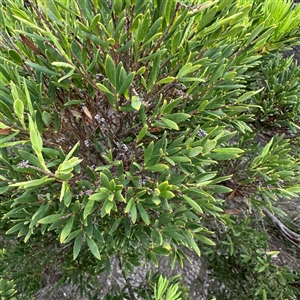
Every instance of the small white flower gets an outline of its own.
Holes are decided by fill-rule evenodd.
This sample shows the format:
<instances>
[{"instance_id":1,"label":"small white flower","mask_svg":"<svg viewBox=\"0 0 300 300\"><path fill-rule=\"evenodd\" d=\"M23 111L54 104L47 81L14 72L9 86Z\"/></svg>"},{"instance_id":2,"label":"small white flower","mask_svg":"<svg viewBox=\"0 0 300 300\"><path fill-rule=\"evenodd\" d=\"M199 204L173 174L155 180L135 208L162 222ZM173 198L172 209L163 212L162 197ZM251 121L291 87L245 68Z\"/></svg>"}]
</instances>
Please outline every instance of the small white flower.
<instances>
[{"instance_id":1,"label":"small white flower","mask_svg":"<svg viewBox=\"0 0 300 300\"><path fill-rule=\"evenodd\" d=\"M107 124L105 119L103 117L99 119L99 122L103 124L104 125L106 125Z\"/></svg>"},{"instance_id":2,"label":"small white flower","mask_svg":"<svg viewBox=\"0 0 300 300\"><path fill-rule=\"evenodd\" d=\"M105 76L103 74L99 73L98 72L95 76L97 81L99 81L103 80L103 79Z\"/></svg>"},{"instance_id":3,"label":"small white flower","mask_svg":"<svg viewBox=\"0 0 300 300\"><path fill-rule=\"evenodd\" d=\"M197 133L197 135L201 138L205 138L207 136L207 132L201 129L199 129Z\"/></svg>"},{"instance_id":4,"label":"small white flower","mask_svg":"<svg viewBox=\"0 0 300 300\"><path fill-rule=\"evenodd\" d=\"M127 145L123 144L122 143L121 147L124 151L128 151L128 149L129 149Z\"/></svg>"},{"instance_id":5,"label":"small white flower","mask_svg":"<svg viewBox=\"0 0 300 300\"><path fill-rule=\"evenodd\" d=\"M26 160L27 161L23 160L18 164L18 168L24 168L28 167L28 162L30 161Z\"/></svg>"},{"instance_id":6,"label":"small white flower","mask_svg":"<svg viewBox=\"0 0 300 300\"><path fill-rule=\"evenodd\" d=\"M103 119L103 120L105 119L101 118L102 117L98 114L97 113L94 117L95 120L99 122Z\"/></svg>"},{"instance_id":7,"label":"small white flower","mask_svg":"<svg viewBox=\"0 0 300 300\"><path fill-rule=\"evenodd\" d=\"M64 139L63 137L62 137L58 139L57 138L56 143L60 144L59 143L65 140Z\"/></svg>"},{"instance_id":8,"label":"small white flower","mask_svg":"<svg viewBox=\"0 0 300 300\"><path fill-rule=\"evenodd\" d=\"M146 180L144 179L140 179L139 182L142 186L145 186L146 182Z\"/></svg>"},{"instance_id":9,"label":"small white flower","mask_svg":"<svg viewBox=\"0 0 300 300\"><path fill-rule=\"evenodd\" d=\"M91 189L85 191L85 193L86 195L91 196L93 194L93 190L89 190Z\"/></svg>"}]
</instances>

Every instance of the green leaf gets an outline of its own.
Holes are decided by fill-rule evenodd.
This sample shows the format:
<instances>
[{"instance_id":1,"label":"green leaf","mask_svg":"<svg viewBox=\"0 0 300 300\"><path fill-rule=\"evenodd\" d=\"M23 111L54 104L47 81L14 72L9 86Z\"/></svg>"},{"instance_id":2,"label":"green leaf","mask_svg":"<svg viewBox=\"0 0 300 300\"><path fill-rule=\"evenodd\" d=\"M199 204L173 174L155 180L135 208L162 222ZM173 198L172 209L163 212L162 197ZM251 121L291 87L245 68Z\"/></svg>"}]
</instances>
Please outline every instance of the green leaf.
<instances>
[{"instance_id":1,"label":"green leaf","mask_svg":"<svg viewBox=\"0 0 300 300\"><path fill-rule=\"evenodd\" d=\"M191 117L189 114L185 113L174 113L172 114L166 114L164 117L177 123L179 123L188 119Z\"/></svg>"},{"instance_id":2,"label":"green leaf","mask_svg":"<svg viewBox=\"0 0 300 300\"><path fill-rule=\"evenodd\" d=\"M222 26L224 26L234 19L242 14L242 12L240 12L226 18L217 20L218 21L213 22L213 24L208 27L207 26L204 30L206 36L208 34L214 32Z\"/></svg>"},{"instance_id":3,"label":"green leaf","mask_svg":"<svg viewBox=\"0 0 300 300\"><path fill-rule=\"evenodd\" d=\"M226 65L224 61L221 61L218 66L216 66L209 82L213 84L215 84L217 80L219 80L223 75L226 68Z\"/></svg>"},{"instance_id":4,"label":"green leaf","mask_svg":"<svg viewBox=\"0 0 300 300\"><path fill-rule=\"evenodd\" d=\"M178 81L183 82L194 82L192 83L199 82L204 82L206 81L202 78L194 77L181 77L183 78L179 78Z\"/></svg>"},{"instance_id":5,"label":"green leaf","mask_svg":"<svg viewBox=\"0 0 300 300\"><path fill-rule=\"evenodd\" d=\"M89 38L89 39L95 43L100 45L104 48L109 49L110 46L106 43L100 38L97 36L88 32L84 32L84 35ZM77 23L81 26L80 22ZM88 30L87 28L86 30Z\"/></svg>"},{"instance_id":6,"label":"green leaf","mask_svg":"<svg viewBox=\"0 0 300 300\"><path fill-rule=\"evenodd\" d=\"M123 7L123 1L121 0L114 0L113 5L113 10L116 16L119 17L122 11Z\"/></svg>"},{"instance_id":7,"label":"green leaf","mask_svg":"<svg viewBox=\"0 0 300 300\"><path fill-rule=\"evenodd\" d=\"M246 45L251 43L259 34L264 28L265 26L265 22L260 23L255 29L254 29L249 37L246 42Z\"/></svg>"},{"instance_id":8,"label":"green leaf","mask_svg":"<svg viewBox=\"0 0 300 300\"><path fill-rule=\"evenodd\" d=\"M23 61L22 60L21 55L20 57L19 53L14 50L10 49L8 52L9 55L12 60L13 61L19 65L21 65Z\"/></svg>"},{"instance_id":9,"label":"green leaf","mask_svg":"<svg viewBox=\"0 0 300 300\"><path fill-rule=\"evenodd\" d=\"M32 146L35 151L37 155L41 154L42 150L42 145L43 147L42 140L42 139L39 133L36 128L31 128L30 131L30 138L32 145Z\"/></svg>"},{"instance_id":10,"label":"green leaf","mask_svg":"<svg viewBox=\"0 0 300 300\"><path fill-rule=\"evenodd\" d=\"M242 102L243 102L248 99L252 97L252 96L257 94L261 92L264 88L262 88L257 91L253 91L247 92L238 98L235 102L235 104Z\"/></svg>"},{"instance_id":11,"label":"green leaf","mask_svg":"<svg viewBox=\"0 0 300 300\"><path fill-rule=\"evenodd\" d=\"M153 23L148 32L146 36L145 36L143 41L144 45L150 40L151 40L152 37L158 33L159 33L161 25L163 18L161 17L159 18Z\"/></svg>"},{"instance_id":12,"label":"green leaf","mask_svg":"<svg viewBox=\"0 0 300 300\"><path fill-rule=\"evenodd\" d=\"M105 69L106 75L114 87L116 87L116 68L113 60L107 53L105 63Z\"/></svg>"},{"instance_id":13,"label":"green leaf","mask_svg":"<svg viewBox=\"0 0 300 300\"><path fill-rule=\"evenodd\" d=\"M4 186L6 187L1 187L0 190L0 195L5 193L6 192L10 189L9 186Z\"/></svg>"},{"instance_id":14,"label":"green leaf","mask_svg":"<svg viewBox=\"0 0 300 300\"><path fill-rule=\"evenodd\" d=\"M80 99L78 100L73 100L67 101L65 104L64 102L64 106L69 106L81 104L85 102L85 101Z\"/></svg>"},{"instance_id":15,"label":"green leaf","mask_svg":"<svg viewBox=\"0 0 300 300\"><path fill-rule=\"evenodd\" d=\"M212 150L213 149L214 149L217 144L217 141L215 140L208 140L205 144L202 151L204 153L202 154L207 154L211 152Z\"/></svg>"},{"instance_id":16,"label":"green leaf","mask_svg":"<svg viewBox=\"0 0 300 300\"><path fill-rule=\"evenodd\" d=\"M286 189L288 192L300 194L300 186L292 186L294 187L289 187Z\"/></svg>"},{"instance_id":17,"label":"green leaf","mask_svg":"<svg viewBox=\"0 0 300 300\"><path fill-rule=\"evenodd\" d=\"M175 80L175 77L169 76L170 77L166 77L162 79L158 82L156 83L159 84L164 84L169 83Z\"/></svg>"},{"instance_id":18,"label":"green leaf","mask_svg":"<svg viewBox=\"0 0 300 300\"><path fill-rule=\"evenodd\" d=\"M18 99L14 101L14 109L17 116L21 122L24 120L24 106L23 102L19 99Z\"/></svg>"},{"instance_id":19,"label":"green leaf","mask_svg":"<svg viewBox=\"0 0 300 300\"><path fill-rule=\"evenodd\" d=\"M92 254L99 260L101 260L101 258L100 254L99 249L95 241L89 237L87 236L86 235L86 240L89 248Z\"/></svg>"},{"instance_id":20,"label":"green leaf","mask_svg":"<svg viewBox=\"0 0 300 300\"><path fill-rule=\"evenodd\" d=\"M162 113L166 114L170 114L175 107L177 107L182 100L182 97L180 97L172 101L167 105L163 108L162 109Z\"/></svg>"},{"instance_id":21,"label":"green leaf","mask_svg":"<svg viewBox=\"0 0 300 300\"><path fill-rule=\"evenodd\" d=\"M166 277L165 279L161 274L158 280L158 287L155 286L155 299L163 299L164 294L166 291L169 283Z\"/></svg>"},{"instance_id":22,"label":"green leaf","mask_svg":"<svg viewBox=\"0 0 300 300\"><path fill-rule=\"evenodd\" d=\"M170 199L176 196L175 195L173 192L166 190L163 191L161 191L159 196L164 198L166 199Z\"/></svg>"},{"instance_id":23,"label":"green leaf","mask_svg":"<svg viewBox=\"0 0 300 300\"><path fill-rule=\"evenodd\" d=\"M189 151L188 157L190 158L198 156L201 152L202 154L202 147L196 147L192 149Z\"/></svg>"},{"instance_id":24,"label":"green leaf","mask_svg":"<svg viewBox=\"0 0 300 300\"><path fill-rule=\"evenodd\" d=\"M0 100L0 112L4 114L10 121L15 122L16 122L15 118L12 113L10 109L4 102Z\"/></svg>"},{"instance_id":25,"label":"green leaf","mask_svg":"<svg viewBox=\"0 0 300 300\"><path fill-rule=\"evenodd\" d=\"M121 217L116 220L115 221L111 227L108 234L111 234L116 231L116 230L119 226L123 218L124 217Z\"/></svg>"},{"instance_id":26,"label":"green leaf","mask_svg":"<svg viewBox=\"0 0 300 300\"><path fill-rule=\"evenodd\" d=\"M108 198L109 194L110 196L111 191L104 187L103 187L98 190L100 191L94 194L89 197L90 200L99 201L103 200L104 199Z\"/></svg>"},{"instance_id":27,"label":"green leaf","mask_svg":"<svg viewBox=\"0 0 300 300\"><path fill-rule=\"evenodd\" d=\"M22 223L19 223L15 225L5 232L5 234L11 234L17 231L26 226L25 224L24 226L24 222L20 222Z\"/></svg>"},{"instance_id":28,"label":"green leaf","mask_svg":"<svg viewBox=\"0 0 300 300\"><path fill-rule=\"evenodd\" d=\"M69 235L72 229L74 221L74 216L71 216L70 218L65 225L62 231L61 230L60 239L60 243L63 243Z\"/></svg>"},{"instance_id":29,"label":"green leaf","mask_svg":"<svg viewBox=\"0 0 300 300\"><path fill-rule=\"evenodd\" d=\"M53 62L51 63L52 65L57 67L68 68L75 69L75 66L69 63L61 62L56 61L58 62Z\"/></svg>"},{"instance_id":30,"label":"green leaf","mask_svg":"<svg viewBox=\"0 0 300 300\"><path fill-rule=\"evenodd\" d=\"M31 221L29 225L29 228L33 228L37 224L38 220L40 220L47 212L50 206L50 203L44 202L33 215L31 219Z\"/></svg>"},{"instance_id":31,"label":"green leaf","mask_svg":"<svg viewBox=\"0 0 300 300\"><path fill-rule=\"evenodd\" d=\"M137 143L143 139L148 129L148 125L144 125L138 134L136 138L136 141Z\"/></svg>"},{"instance_id":32,"label":"green leaf","mask_svg":"<svg viewBox=\"0 0 300 300\"><path fill-rule=\"evenodd\" d=\"M199 257L201 256L201 253L199 248L193 237L191 237L190 242L192 248Z\"/></svg>"},{"instance_id":33,"label":"green leaf","mask_svg":"<svg viewBox=\"0 0 300 300\"><path fill-rule=\"evenodd\" d=\"M70 160L68 159L72 159L71 158L74 153L78 148L80 146L80 142L77 142L69 152L65 158L65 161Z\"/></svg>"},{"instance_id":34,"label":"green leaf","mask_svg":"<svg viewBox=\"0 0 300 300\"><path fill-rule=\"evenodd\" d=\"M5 68L1 65L0 66L0 73L2 76L2 77L6 84L10 84L9 83L11 79L11 76L10 75ZM0 12L1 14L1 9Z\"/></svg>"},{"instance_id":35,"label":"green leaf","mask_svg":"<svg viewBox=\"0 0 300 300\"><path fill-rule=\"evenodd\" d=\"M46 0L44 3L46 4L46 8L47 8L55 15L57 19L62 20L62 18L58 9L56 5L53 0Z\"/></svg>"},{"instance_id":36,"label":"green leaf","mask_svg":"<svg viewBox=\"0 0 300 300\"><path fill-rule=\"evenodd\" d=\"M183 236L178 232L182 232L181 231L178 227L179 226L173 226L171 225L167 227L162 230L162 233L169 238L171 238L175 240L179 241L183 240Z\"/></svg>"},{"instance_id":37,"label":"green leaf","mask_svg":"<svg viewBox=\"0 0 300 300\"><path fill-rule=\"evenodd\" d=\"M178 73L176 77L177 79L182 77L187 74L191 72L192 67L192 63L188 63L182 67Z\"/></svg>"},{"instance_id":38,"label":"green leaf","mask_svg":"<svg viewBox=\"0 0 300 300\"><path fill-rule=\"evenodd\" d=\"M131 107L138 111L138 109L139 111L142 104L142 102L137 96L133 95L131 101Z\"/></svg>"},{"instance_id":39,"label":"green leaf","mask_svg":"<svg viewBox=\"0 0 300 300\"><path fill-rule=\"evenodd\" d=\"M54 214L47 216L38 221L39 224L51 224L59 220L62 216L62 214Z\"/></svg>"},{"instance_id":40,"label":"green leaf","mask_svg":"<svg viewBox=\"0 0 300 300\"><path fill-rule=\"evenodd\" d=\"M119 189L121 190L117 190L114 194L114 197L117 201L126 203L126 201L122 193L122 189Z\"/></svg>"},{"instance_id":41,"label":"green leaf","mask_svg":"<svg viewBox=\"0 0 300 300\"><path fill-rule=\"evenodd\" d=\"M71 69L70 71L58 80L58 84L59 83L68 78L72 76L75 70L76 69Z\"/></svg>"},{"instance_id":42,"label":"green leaf","mask_svg":"<svg viewBox=\"0 0 300 300\"><path fill-rule=\"evenodd\" d=\"M41 26L38 26L28 20L28 16L18 13L19 11L16 10L12 8L13 9L11 9L14 14L14 17L22 22L23 24L27 24L31 30L34 29L46 35L48 33L44 30L43 30Z\"/></svg>"},{"instance_id":43,"label":"green leaf","mask_svg":"<svg viewBox=\"0 0 300 300\"><path fill-rule=\"evenodd\" d=\"M172 129L179 130L179 128L177 124L178 123L176 123L173 121L165 117L162 117L161 119L164 124L169 128Z\"/></svg>"},{"instance_id":44,"label":"green leaf","mask_svg":"<svg viewBox=\"0 0 300 300\"><path fill-rule=\"evenodd\" d=\"M174 33L172 37L171 48L171 52L173 55L177 52L179 47L182 42L182 37L181 39L182 34L181 30L178 30L175 34Z\"/></svg>"},{"instance_id":45,"label":"green leaf","mask_svg":"<svg viewBox=\"0 0 300 300\"><path fill-rule=\"evenodd\" d=\"M70 173L76 165L77 166L83 160L76 157L72 157L71 159L66 160L66 157L65 159L59 166L56 172L57 174L61 173L63 174ZM76 143L75 147L77 145Z\"/></svg>"},{"instance_id":46,"label":"green leaf","mask_svg":"<svg viewBox=\"0 0 300 300\"><path fill-rule=\"evenodd\" d=\"M166 256L170 255L170 250L167 249L162 247L154 247L152 250L153 252L158 254L161 255L166 255Z\"/></svg>"},{"instance_id":47,"label":"green leaf","mask_svg":"<svg viewBox=\"0 0 300 300\"><path fill-rule=\"evenodd\" d=\"M84 219L86 219L89 214L90 216L90 214L94 207L94 202L96 201L89 199L84 209L83 216Z\"/></svg>"},{"instance_id":48,"label":"green leaf","mask_svg":"<svg viewBox=\"0 0 300 300\"><path fill-rule=\"evenodd\" d=\"M48 128L51 123L52 117L52 116L51 114L45 111L43 111L42 114L42 119L44 123Z\"/></svg>"},{"instance_id":49,"label":"green leaf","mask_svg":"<svg viewBox=\"0 0 300 300\"><path fill-rule=\"evenodd\" d=\"M275 26L271 26L269 27L264 29L264 32L260 34L256 40L254 41L257 47L258 46L263 45L267 39L271 36L275 29ZM259 42L261 43L258 43Z\"/></svg>"},{"instance_id":50,"label":"green leaf","mask_svg":"<svg viewBox=\"0 0 300 300\"><path fill-rule=\"evenodd\" d=\"M116 52L119 53L124 52L129 49L132 45L133 44L133 40L129 40L129 41L119 48Z\"/></svg>"},{"instance_id":51,"label":"green leaf","mask_svg":"<svg viewBox=\"0 0 300 300\"><path fill-rule=\"evenodd\" d=\"M113 95L113 93L107 88L102 84L98 83L96 83L96 86L102 91L109 94Z\"/></svg>"},{"instance_id":52,"label":"green leaf","mask_svg":"<svg viewBox=\"0 0 300 300\"><path fill-rule=\"evenodd\" d=\"M201 207L195 202L197 201L195 201L189 197L185 195L183 195L183 197L188 204L198 212L201 213L203 213L203 211Z\"/></svg>"},{"instance_id":53,"label":"green leaf","mask_svg":"<svg viewBox=\"0 0 300 300\"><path fill-rule=\"evenodd\" d=\"M151 19L151 13L149 9L147 9L143 14L138 25L138 32L136 38L136 42L139 44L145 37L150 25Z\"/></svg>"},{"instance_id":54,"label":"green leaf","mask_svg":"<svg viewBox=\"0 0 300 300\"><path fill-rule=\"evenodd\" d=\"M135 199L131 199L133 200L131 204L130 211L130 215L133 225L136 222L137 218L137 209L136 204L134 200Z\"/></svg>"},{"instance_id":55,"label":"green leaf","mask_svg":"<svg viewBox=\"0 0 300 300\"><path fill-rule=\"evenodd\" d=\"M205 244L210 246L214 246L216 245L213 241L206 237L202 235L197 235L197 239Z\"/></svg>"},{"instance_id":56,"label":"green leaf","mask_svg":"<svg viewBox=\"0 0 300 300\"><path fill-rule=\"evenodd\" d=\"M101 16L102 15L98 14L97 15L96 14L90 23L89 29L92 31L98 24L100 22Z\"/></svg>"},{"instance_id":57,"label":"green leaf","mask_svg":"<svg viewBox=\"0 0 300 300\"><path fill-rule=\"evenodd\" d=\"M154 84L157 79L159 73L160 63L161 56L160 53L154 58L153 63L151 70L148 84L147 89L147 91L150 91L152 88Z\"/></svg>"},{"instance_id":58,"label":"green leaf","mask_svg":"<svg viewBox=\"0 0 300 300\"><path fill-rule=\"evenodd\" d=\"M51 182L52 182L56 179L52 178L48 178L50 177L46 176L39 179L31 180L23 182L14 183L9 185L9 186L13 187L17 187L25 189L33 187L44 186Z\"/></svg>"},{"instance_id":59,"label":"green leaf","mask_svg":"<svg viewBox=\"0 0 300 300\"><path fill-rule=\"evenodd\" d=\"M114 208L115 204L112 200L107 199L104 203L101 210L101 215L102 219L105 215L110 215L112 209ZM112 195L113 197L113 194Z\"/></svg>"},{"instance_id":60,"label":"green leaf","mask_svg":"<svg viewBox=\"0 0 300 300\"><path fill-rule=\"evenodd\" d=\"M210 187L214 193L219 194L224 194L232 192L232 189L224 186L218 185L210 185Z\"/></svg>"},{"instance_id":61,"label":"green leaf","mask_svg":"<svg viewBox=\"0 0 300 300\"><path fill-rule=\"evenodd\" d=\"M260 156L263 158L268 154L271 147L273 143L274 139L273 137L265 147L264 147Z\"/></svg>"},{"instance_id":62,"label":"green leaf","mask_svg":"<svg viewBox=\"0 0 300 300\"><path fill-rule=\"evenodd\" d=\"M71 177L72 179L73 175L70 170L70 172L57 172L56 170L55 175L55 177L60 180L63 181L68 181Z\"/></svg>"},{"instance_id":63,"label":"green leaf","mask_svg":"<svg viewBox=\"0 0 300 300\"><path fill-rule=\"evenodd\" d=\"M110 186L109 180L107 176L102 172L101 174L100 172L100 178L102 186L103 186L108 189L110 190L111 187Z\"/></svg>"},{"instance_id":64,"label":"green leaf","mask_svg":"<svg viewBox=\"0 0 300 300\"><path fill-rule=\"evenodd\" d=\"M132 82L135 75L135 72L132 72L128 74L125 80L122 84L118 91L117 92L118 95L121 95L122 94L128 89ZM134 96L131 98L135 97L137 96Z\"/></svg>"},{"instance_id":65,"label":"green leaf","mask_svg":"<svg viewBox=\"0 0 300 300\"><path fill-rule=\"evenodd\" d=\"M240 155L245 151L238 148L216 148L209 154L208 155L211 159L220 160L228 160L236 158L240 156Z\"/></svg>"},{"instance_id":66,"label":"green leaf","mask_svg":"<svg viewBox=\"0 0 300 300\"><path fill-rule=\"evenodd\" d=\"M26 64L30 66L37 71L42 72L40 73L46 74L52 76L52 75L55 76L59 76L60 74L49 69L38 64L30 62L26 62Z\"/></svg>"},{"instance_id":67,"label":"green leaf","mask_svg":"<svg viewBox=\"0 0 300 300\"><path fill-rule=\"evenodd\" d=\"M175 156L171 156L167 157L170 158L173 162L178 163L183 163L192 161L188 158L189 157L183 156L176 155L178 156L173 155Z\"/></svg>"},{"instance_id":68,"label":"green leaf","mask_svg":"<svg viewBox=\"0 0 300 300\"><path fill-rule=\"evenodd\" d=\"M147 164L152 157L153 152L154 148L154 143L155 142L151 141L147 148L144 151L144 162L147 167Z\"/></svg>"},{"instance_id":69,"label":"green leaf","mask_svg":"<svg viewBox=\"0 0 300 300\"><path fill-rule=\"evenodd\" d=\"M2 138L0 138L0 147L7 142L13 139L19 132L15 132L13 133L8 135Z\"/></svg>"},{"instance_id":70,"label":"green leaf","mask_svg":"<svg viewBox=\"0 0 300 300\"><path fill-rule=\"evenodd\" d=\"M162 172L170 168L168 167L170 166L163 164L156 164L152 166L147 166L146 169L147 170L155 172Z\"/></svg>"},{"instance_id":71,"label":"green leaf","mask_svg":"<svg viewBox=\"0 0 300 300\"><path fill-rule=\"evenodd\" d=\"M79 229L78 229L74 231L71 232L68 237L64 242L66 244L73 240L74 239L80 234L81 234L82 230L81 228Z\"/></svg>"},{"instance_id":72,"label":"green leaf","mask_svg":"<svg viewBox=\"0 0 300 300\"><path fill-rule=\"evenodd\" d=\"M72 196L69 185L68 184L65 180L62 184L61 192L60 197L60 201L64 200L64 203L66 207L69 207L70 204L72 199Z\"/></svg>"},{"instance_id":73,"label":"green leaf","mask_svg":"<svg viewBox=\"0 0 300 300\"><path fill-rule=\"evenodd\" d=\"M126 208L124 212L127 213L129 212L132 206L135 201L134 198L131 198L128 202L126 206Z\"/></svg>"},{"instance_id":74,"label":"green leaf","mask_svg":"<svg viewBox=\"0 0 300 300\"><path fill-rule=\"evenodd\" d=\"M148 225L150 224L150 221L148 212L146 211L141 203L137 203L137 207L140 215L143 221Z\"/></svg>"}]
</instances>

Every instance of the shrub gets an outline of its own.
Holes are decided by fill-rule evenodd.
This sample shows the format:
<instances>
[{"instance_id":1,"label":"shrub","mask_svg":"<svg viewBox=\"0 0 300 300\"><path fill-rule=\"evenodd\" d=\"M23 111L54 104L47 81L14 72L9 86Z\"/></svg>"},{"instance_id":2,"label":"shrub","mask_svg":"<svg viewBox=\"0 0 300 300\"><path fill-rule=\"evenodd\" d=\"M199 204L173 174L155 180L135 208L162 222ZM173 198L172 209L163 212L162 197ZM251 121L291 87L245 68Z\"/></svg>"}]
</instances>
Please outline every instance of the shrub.
<instances>
[{"instance_id":1,"label":"shrub","mask_svg":"<svg viewBox=\"0 0 300 300\"><path fill-rule=\"evenodd\" d=\"M230 225L219 233L216 242L217 245L215 249L208 249L206 254L209 261L209 267L211 270L211 277L215 279L211 286L209 293L212 295L217 296L216 299L252 299L296 299L299 294L299 290L293 286L296 280L300 278L294 273L284 267L276 266L275 259L280 251L269 251L267 242L269 238L267 234L256 228L258 223L247 219Z\"/></svg>"},{"instance_id":2,"label":"shrub","mask_svg":"<svg viewBox=\"0 0 300 300\"><path fill-rule=\"evenodd\" d=\"M268 79L262 68L268 58L271 70L276 62L271 54L297 43L300 7L293 10L288 1L208 1L178 2L174 0L162 1L55 1L29 1L9 0L0 4L1 33L0 96L1 153L0 157L1 231L7 238L4 246L11 251L4 259L6 266L2 273L15 283L20 295L31 295L39 288L41 276L49 266L63 269L62 283L67 280L79 282L83 293L88 293L87 283L99 273L110 270L110 258L117 256L125 279L134 272L134 267L148 260L158 266L160 256L169 256L172 267L177 263L182 266L186 257L184 247L193 250L200 256L203 245L214 246L211 235L213 228L205 225L208 219L230 225L230 216L223 213L225 194L232 192L232 188L244 189L249 195L249 204L260 210L264 205L274 212L273 201L280 197L294 197L299 193L299 161L284 134L258 143L255 113L260 112L260 122L270 119L270 111L283 107L282 116L292 111L289 124L276 122L282 126L292 126L294 131L298 131L298 109L296 97L288 98L293 104L282 99L271 103L272 108L264 109L268 91L260 82ZM135 292L128 283L126 292L134 300ZM292 67L290 73L298 75L297 67ZM277 68L290 67L286 61ZM256 81L251 77L254 72L259 74ZM154 287L153 298L160 293ZM161 276L157 282L165 285ZM174 295L178 288L173 285Z\"/></svg>"}]
</instances>

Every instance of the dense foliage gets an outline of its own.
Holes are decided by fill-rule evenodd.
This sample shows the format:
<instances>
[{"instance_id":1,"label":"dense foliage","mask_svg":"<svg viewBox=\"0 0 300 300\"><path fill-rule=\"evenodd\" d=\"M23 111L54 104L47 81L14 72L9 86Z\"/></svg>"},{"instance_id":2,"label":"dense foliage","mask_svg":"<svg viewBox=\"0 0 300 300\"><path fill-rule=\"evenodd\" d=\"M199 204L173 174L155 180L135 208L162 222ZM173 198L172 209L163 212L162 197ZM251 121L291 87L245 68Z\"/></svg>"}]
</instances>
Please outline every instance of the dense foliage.
<instances>
[{"instance_id":1,"label":"dense foliage","mask_svg":"<svg viewBox=\"0 0 300 300\"><path fill-rule=\"evenodd\" d=\"M297 43L299 37L300 7L294 8L289 1L230 0L226 1L163 1L125 0L105 1L8 0L0 2L0 136L0 233L2 244L0 294L3 299L31 297L40 287L42 274L49 268L59 268L63 274L60 283L70 280L92 299L97 299L97 275L111 269L111 257L117 257L125 279L134 272L134 267L149 261L158 266L160 255L169 257L171 265L186 263L185 247L206 257L215 276L226 288L213 295L229 299L295 299L298 292L291 283L298 278L292 272L272 264L272 258L277 252L268 252L267 236L248 222L252 211L261 212L264 207L277 214L285 214L274 205L277 199L297 197L300 192L299 141L299 67L289 59L283 59L279 52ZM187 299L188 295L179 278L170 278L156 275L147 279L148 287L134 290L130 283L114 297L107 295L107 299L135 298L139 295L145 299ZM229 202L239 194L242 204L232 210ZM239 218L231 216L237 211ZM229 280L228 269L232 274Z\"/></svg>"}]
</instances>

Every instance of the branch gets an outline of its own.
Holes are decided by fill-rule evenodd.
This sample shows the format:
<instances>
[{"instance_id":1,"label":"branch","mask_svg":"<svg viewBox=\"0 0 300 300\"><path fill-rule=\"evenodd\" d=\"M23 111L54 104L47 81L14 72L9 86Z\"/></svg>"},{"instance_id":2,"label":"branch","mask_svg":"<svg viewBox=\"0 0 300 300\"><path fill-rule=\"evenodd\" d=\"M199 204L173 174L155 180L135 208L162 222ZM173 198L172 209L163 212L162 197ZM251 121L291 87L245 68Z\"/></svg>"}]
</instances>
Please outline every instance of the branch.
<instances>
[{"instance_id":1,"label":"branch","mask_svg":"<svg viewBox=\"0 0 300 300\"><path fill-rule=\"evenodd\" d=\"M119 266L122 272L122 274L126 282L127 288L130 296L132 300L137 300L134 294L134 293L130 280L126 275L123 269L122 264L121 258L120 255L117 255L119 263Z\"/></svg>"},{"instance_id":2,"label":"branch","mask_svg":"<svg viewBox=\"0 0 300 300\"><path fill-rule=\"evenodd\" d=\"M296 246L299 248L300 248L300 235L294 232L288 228L276 217L265 207L262 208L264 209L262 209L266 216L271 219L273 223L277 228L283 236Z\"/></svg>"}]
</instances>

